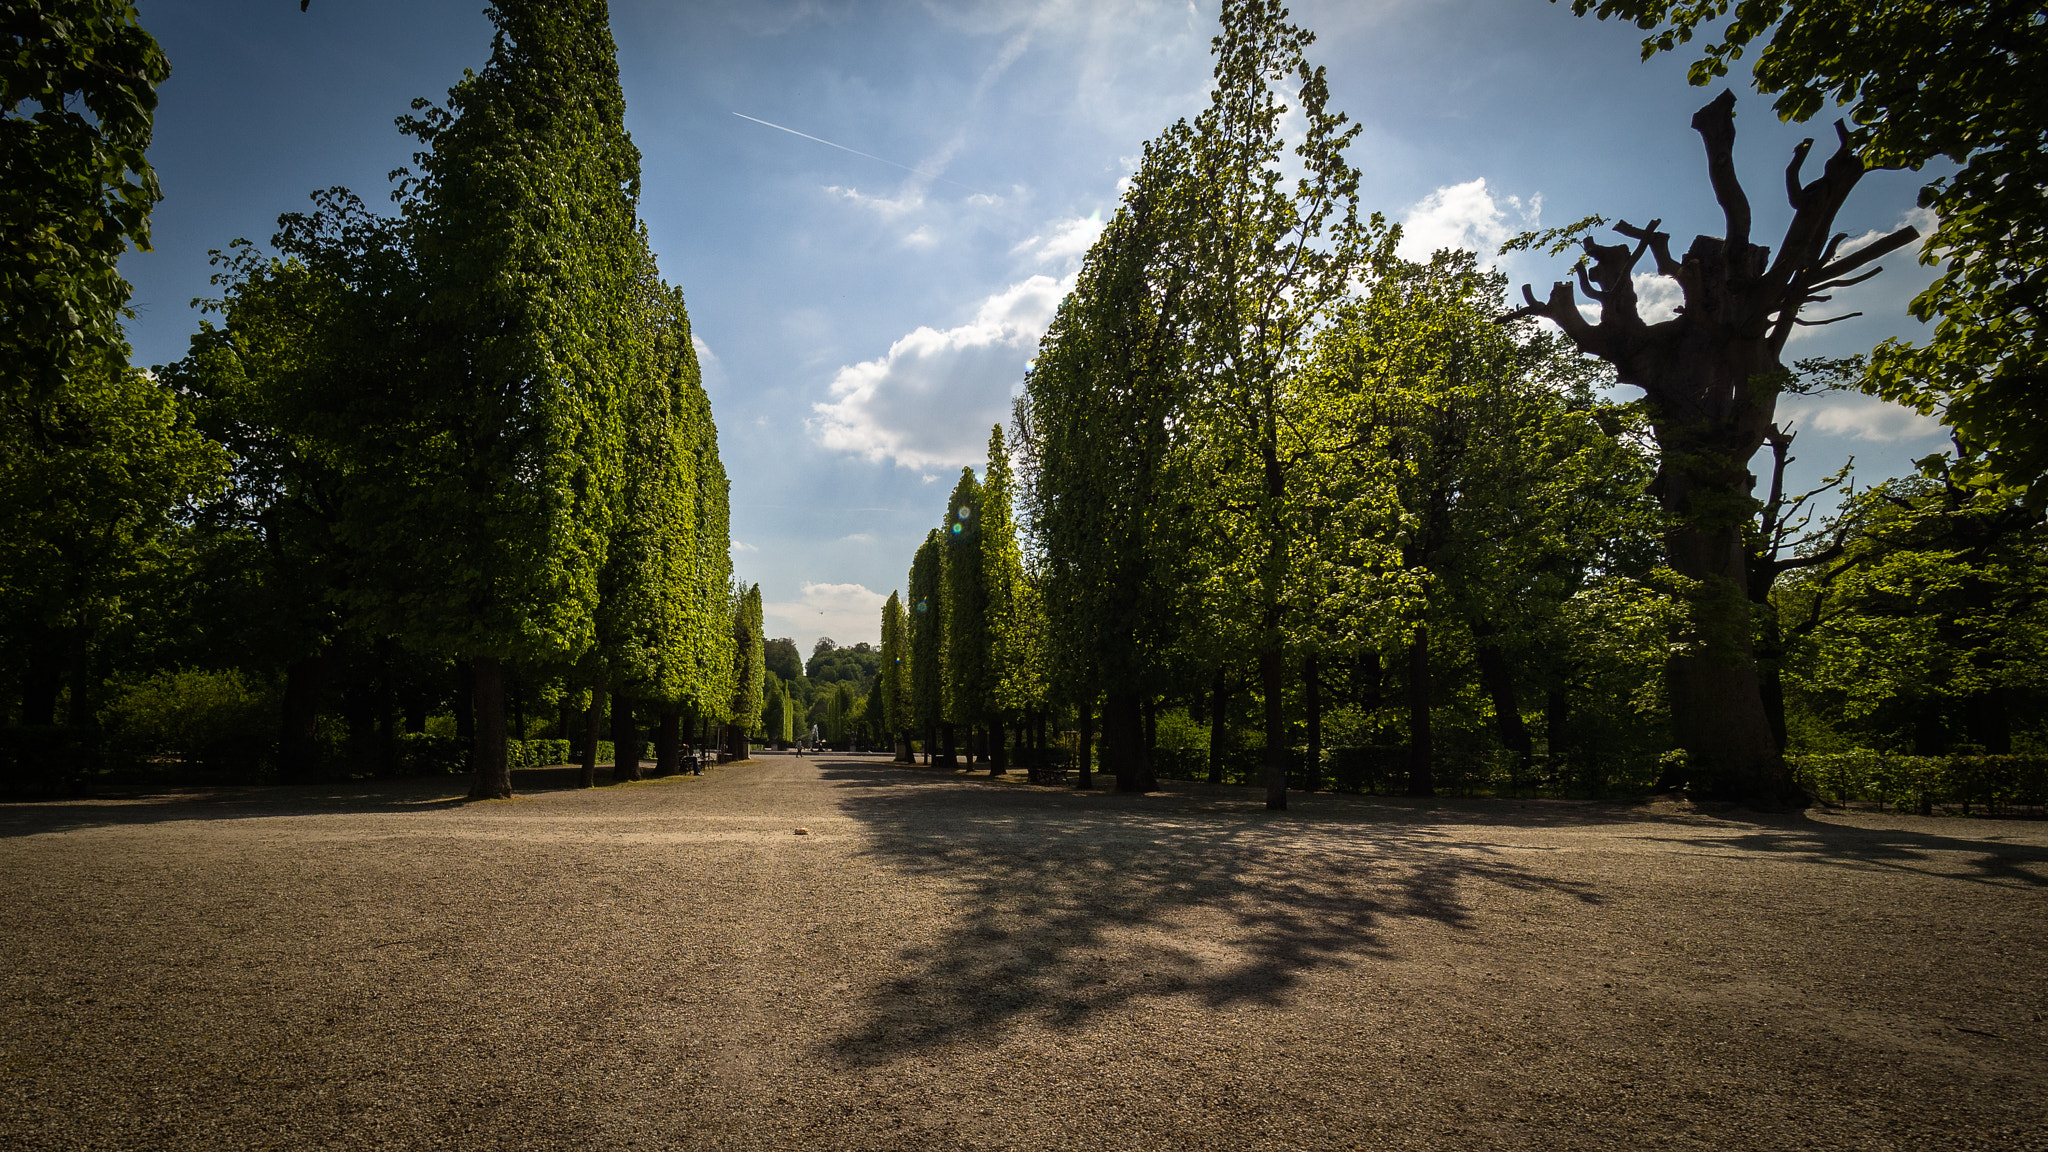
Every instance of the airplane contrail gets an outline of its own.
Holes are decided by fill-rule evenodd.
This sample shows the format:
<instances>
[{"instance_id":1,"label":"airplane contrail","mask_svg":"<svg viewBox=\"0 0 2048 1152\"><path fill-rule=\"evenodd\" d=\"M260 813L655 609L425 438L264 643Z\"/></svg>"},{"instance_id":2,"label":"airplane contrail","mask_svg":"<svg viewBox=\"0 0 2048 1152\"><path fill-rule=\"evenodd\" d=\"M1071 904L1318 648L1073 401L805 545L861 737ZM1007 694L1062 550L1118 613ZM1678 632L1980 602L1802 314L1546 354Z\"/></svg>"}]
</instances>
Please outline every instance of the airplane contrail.
<instances>
[{"instance_id":1,"label":"airplane contrail","mask_svg":"<svg viewBox=\"0 0 2048 1152\"><path fill-rule=\"evenodd\" d=\"M735 116L840 150L947 183L983 195L989 195L975 188L947 178L928 173L921 169L906 165L845 146L787 127L734 111Z\"/></svg>"}]
</instances>

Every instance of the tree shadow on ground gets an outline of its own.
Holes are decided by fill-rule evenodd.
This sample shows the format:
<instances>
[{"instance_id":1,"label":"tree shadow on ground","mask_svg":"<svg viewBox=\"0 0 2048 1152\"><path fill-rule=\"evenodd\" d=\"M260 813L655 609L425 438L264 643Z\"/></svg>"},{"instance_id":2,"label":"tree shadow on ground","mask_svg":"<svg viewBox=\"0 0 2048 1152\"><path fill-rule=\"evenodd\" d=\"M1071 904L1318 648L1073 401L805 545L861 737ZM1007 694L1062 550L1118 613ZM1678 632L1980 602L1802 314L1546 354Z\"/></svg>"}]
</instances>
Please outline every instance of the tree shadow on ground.
<instances>
[{"instance_id":1,"label":"tree shadow on ground","mask_svg":"<svg viewBox=\"0 0 2048 1152\"><path fill-rule=\"evenodd\" d=\"M871 994L863 1025L829 1043L827 1056L856 1063L883 1063L911 1051L989 1036L1026 1017L1069 1028L1145 999L1178 998L1213 1009L1283 1002L1309 974L1389 956L1388 926L1403 921L1429 921L1458 933L1478 930L1474 891L1489 886L1598 904L1602 898L1589 884L1538 874L1513 858L1527 850L1470 841L1428 819L1362 804L1322 804L1307 812L1268 813L1237 798L1188 789L1137 797L958 783L948 774L879 765L827 763L823 775L840 789L839 807L874 835L867 855L891 871L954 882L966 890L936 942L903 949L899 975Z\"/></svg>"},{"instance_id":2,"label":"tree shadow on ground","mask_svg":"<svg viewBox=\"0 0 2048 1152\"><path fill-rule=\"evenodd\" d=\"M119 825L142 825L176 821L236 820L312 815L416 812L452 809L480 802L466 798L467 775L333 781L292 785L169 786L161 788L126 786L86 798L0 802L0 839ZM515 795L531 795L579 789L580 769L574 765L511 770ZM606 781L601 767L599 781Z\"/></svg>"},{"instance_id":3,"label":"tree shadow on ground","mask_svg":"<svg viewBox=\"0 0 2048 1152\"><path fill-rule=\"evenodd\" d=\"M1733 836L1655 837L1657 841L1685 845L1699 852L1728 857L1770 856L1829 866L1880 872L1895 872L2021 889L2048 887L2048 846L2006 841L2007 830L1975 837L1892 827L1863 827L1839 824L1801 814Z\"/></svg>"}]
</instances>

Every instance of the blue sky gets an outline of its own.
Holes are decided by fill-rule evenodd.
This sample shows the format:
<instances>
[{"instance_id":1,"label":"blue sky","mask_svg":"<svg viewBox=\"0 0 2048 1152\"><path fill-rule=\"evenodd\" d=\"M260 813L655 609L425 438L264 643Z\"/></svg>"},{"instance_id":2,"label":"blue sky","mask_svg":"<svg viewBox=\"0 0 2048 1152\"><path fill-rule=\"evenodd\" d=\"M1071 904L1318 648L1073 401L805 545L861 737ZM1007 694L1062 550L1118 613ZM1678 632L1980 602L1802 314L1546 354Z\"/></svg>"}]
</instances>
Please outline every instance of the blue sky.
<instances>
[{"instance_id":1,"label":"blue sky","mask_svg":"<svg viewBox=\"0 0 2048 1152\"><path fill-rule=\"evenodd\" d=\"M937 521L960 465L981 460L991 423L1004 420L1038 336L1146 139L1205 103L1216 0L935 0L688 2L618 0L611 6L632 133L643 154L643 211L664 273L687 297L731 476L735 571L762 586L771 635L875 640L881 599L901 585L917 540ZM1544 0L1330 0L1294 5L1294 19L1319 33L1311 57L1329 68L1334 102L1364 126L1351 157L1363 173L1362 205L1408 225L1412 252L1455 243L1491 253L1506 234L1599 213L1640 223L1659 216L1681 250L1695 232L1721 231L1690 116L1713 92L1686 86L1681 59L1639 62L1635 29L1575 18ZM199 319L187 302L208 293L206 252L240 236L266 242L279 213L303 208L309 191L340 183L378 202L411 149L391 124L416 95L436 98L489 53L480 0L316 0L304 15L291 0L141 0L142 18L171 58L152 151L167 197L154 214L155 250L125 260L138 314L128 330L140 364L177 358ZM1898 473L1946 442L1931 422L1857 396L1781 404L1801 428L1795 473L1811 479L1854 455L1866 480ZM1886 274L1823 307L1867 317L1801 333L1787 355L1843 355L1918 329L1903 307L1930 275L1905 253L1885 260ZM1779 125L1763 98L1739 86L1737 158L1767 242L1785 226L1782 167L1800 137L1832 138L1826 124ZM1910 217L1918 176L1872 172L1837 224L1852 235L1894 228ZM1502 266L1540 292L1565 262L1516 256ZM881 160L803 139L741 117L780 124Z\"/></svg>"}]
</instances>

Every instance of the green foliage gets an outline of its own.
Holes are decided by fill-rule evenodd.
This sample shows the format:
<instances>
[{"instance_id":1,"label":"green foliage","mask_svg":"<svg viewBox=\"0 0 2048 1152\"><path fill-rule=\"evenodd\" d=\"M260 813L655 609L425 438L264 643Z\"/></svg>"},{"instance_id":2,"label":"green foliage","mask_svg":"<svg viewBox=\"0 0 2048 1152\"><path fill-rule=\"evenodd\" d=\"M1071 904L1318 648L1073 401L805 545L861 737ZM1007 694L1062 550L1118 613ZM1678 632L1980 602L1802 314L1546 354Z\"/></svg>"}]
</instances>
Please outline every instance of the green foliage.
<instances>
[{"instance_id":1,"label":"green foliage","mask_svg":"<svg viewBox=\"0 0 2048 1152\"><path fill-rule=\"evenodd\" d=\"M720 712L726 707L725 691L760 682L758 622L746 637L731 631L732 674L714 662L728 652L723 583L730 571L727 549L726 494L712 421L681 295L660 282L642 234L638 241L643 260L635 300L639 315L632 328L637 342L624 407L625 448L611 534L599 583L598 639L614 665L615 688L670 709ZM748 696L731 704L741 716L759 716L761 701ZM751 591L753 610L758 615L759 593ZM720 577L716 588L706 577Z\"/></svg>"},{"instance_id":2,"label":"green foliage","mask_svg":"<svg viewBox=\"0 0 2048 1152\"><path fill-rule=\"evenodd\" d=\"M987 715L1013 721L1043 706L1046 699L1038 589L1025 571L1014 514L1017 497L1016 482L1008 449L1000 426L992 428L981 501L978 547L985 609L987 651L984 662Z\"/></svg>"},{"instance_id":3,"label":"green foliage","mask_svg":"<svg viewBox=\"0 0 2048 1152\"><path fill-rule=\"evenodd\" d=\"M467 657L571 658L593 643L601 568L616 516L627 401L644 252L634 220L638 156L625 134L615 55L603 4L505 0L488 11L496 30L490 61L451 90L446 110L415 102L426 113L403 122L426 149L415 157L421 171L404 185L406 219L424 291L422 370L398 381L410 422L400 429L378 428L364 448L367 516L351 529L386 578L363 604L381 626Z\"/></svg>"},{"instance_id":4,"label":"green foliage","mask_svg":"<svg viewBox=\"0 0 2048 1152\"><path fill-rule=\"evenodd\" d=\"M1901 756L1861 749L1845 753L1790 757L1790 762L1800 782L1817 796L1841 805L1857 799L1900 808L1927 811L1936 806L1957 806L1966 811L1979 804L1994 815L2018 807L2040 808L2048 805L2048 755Z\"/></svg>"},{"instance_id":5,"label":"green foliage","mask_svg":"<svg viewBox=\"0 0 2048 1152\"><path fill-rule=\"evenodd\" d=\"M971 468L964 468L948 500L944 541L946 552L943 591L946 633L945 678L946 720L959 726L980 723L989 718L989 682L990 624L986 574L981 562L982 518L982 489Z\"/></svg>"},{"instance_id":6,"label":"green foliage","mask_svg":"<svg viewBox=\"0 0 2048 1152\"><path fill-rule=\"evenodd\" d=\"M765 701L764 688L766 669L764 660L763 611L759 584L754 584L738 594L732 625L734 660L731 682L735 687L730 706L730 721L749 733L760 729Z\"/></svg>"},{"instance_id":7,"label":"green foliage","mask_svg":"<svg viewBox=\"0 0 2048 1152\"><path fill-rule=\"evenodd\" d=\"M1832 563L1811 567L1783 583L1772 599L1791 641L1787 662L1788 690L1840 731L1869 746L1937 753L1956 738L2002 753L2011 747L2020 720L2034 713L2023 702L2048 699L2048 617L2043 616L2048 569L2040 514L2026 504L2024 487L2004 481L1982 463L1937 456L1923 460L1922 475L1885 483L1847 498L1837 521L1846 543Z\"/></svg>"},{"instance_id":8,"label":"green foliage","mask_svg":"<svg viewBox=\"0 0 2048 1152\"><path fill-rule=\"evenodd\" d=\"M915 554L908 579L908 607L911 711L914 730L927 736L935 732L949 714L946 696L947 624L945 587L946 543L941 529L929 532Z\"/></svg>"},{"instance_id":9,"label":"green foliage","mask_svg":"<svg viewBox=\"0 0 2048 1152\"><path fill-rule=\"evenodd\" d=\"M38 435L17 437L0 457L0 529L9 545L0 551L0 617L11 649L26 660L68 659L73 665L74 725L91 722L83 662L106 630L150 609L136 600L183 563L184 541L179 521L192 503L218 490L228 461L220 447L202 436L172 390L136 369L116 367L73 376L65 392L42 406Z\"/></svg>"},{"instance_id":10,"label":"green foliage","mask_svg":"<svg viewBox=\"0 0 2048 1152\"><path fill-rule=\"evenodd\" d=\"M883 659L879 649L862 642L852 646L818 650L806 664L806 675L815 687L820 687L845 682L853 684L857 694L865 694L868 686L881 674Z\"/></svg>"},{"instance_id":11,"label":"green foliage","mask_svg":"<svg viewBox=\"0 0 2048 1152\"><path fill-rule=\"evenodd\" d=\"M9 4L0 18L0 402L13 409L40 404L59 395L75 377L97 377L108 363L125 362L127 348L119 326L131 289L117 271L118 259L130 248L149 250L149 213L162 194L145 152L151 140L158 87L171 71L157 42L141 28L136 7L125 0L25 0Z\"/></svg>"},{"instance_id":12,"label":"green foliage","mask_svg":"<svg viewBox=\"0 0 2048 1152\"><path fill-rule=\"evenodd\" d=\"M892 591L882 610L880 658L880 684L870 698L878 701L878 722L881 730L891 736L913 729L912 688L914 670L912 666L910 631L898 594Z\"/></svg>"},{"instance_id":13,"label":"green foliage","mask_svg":"<svg viewBox=\"0 0 2048 1152\"><path fill-rule=\"evenodd\" d=\"M764 661L767 668L786 681L793 681L805 677L804 665L800 652L792 639L785 637L765 640Z\"/></svg>"},{"instance_id":14,"label":"green foliage","mask_svg":"<svg viewBox=\"0 0 2048 1152\"><path fill-rule=\"evenodd\" d=\"M110 751L126 761L144 763L166 760L216 767L251 767L269 748L262 736L274 730L275 694L265 686L251 683L240 671L229 669L167 671L113 687L100 714Z\"/></svg>"},{"instance_id":15,"label":"green foliage","mask_svg":"<svg viewBox=\"0 0 2048 1152\"><path fill-rule=\"evenodd\" d=\"M796 703L791 694L790 687L771 669L765 673L765 703L763 715L762 730L767 739L786 743L793 740L797 726Z\"/></svg>"},{"instance_id":16,"label":"green foliage","mask_svg":"<svg viewBox=\"0 0 2048 1152\"><path fill-rule=\"evenodd\" d=\"M1186 407L1190 385L1184 369L1188 321L1183 304L1189 271L1184 249L1185 131L1178 127L1146 147L1123 203L1086 255L1074 289L1060 305L1026 377L1017 444L1031 479L1025 499L1040 555L1048 689L1064 701L1091 703L1098 691L1132 692L1155 679L1178 635L1186 601L1186 552L1173 546L1192 510L1177 498L1184 474L1169 428Z\"/></svg>"},{"instance_id":17,"label":"green foliage","mask_svg":"<svg viewBox=\"0 0 2048 1152\"><path fill-rule=\"evenodd\" d=\"M1710 84L1758 43L1752 71L1757 90L1777 96L1774 106L1782 120L1805 121L1831 104L1845 110L1868 165L1917 169L1941 157L1961 167L1922 186L1919 201L1939 222L1921 250L1923 263L1946 265L1933 284L1912 302L1912 315L1937 326L1926 345L1888 339L1873 355L1866 389L1944 417L1972 451L1988 453L1993 466L2022 484L2037 485L2048 472L2048 409L2042 380L2048 349L2041 322L2048 283L2048 98L2037 78L2048 31L2038 6L1994 0L1599 0L1573 0L1573 11L1630 20L1648 32L1642 54L1675 50L1712 22L1727 19L1689 71L1693 84Z\"/></svg>"}]
</instances>

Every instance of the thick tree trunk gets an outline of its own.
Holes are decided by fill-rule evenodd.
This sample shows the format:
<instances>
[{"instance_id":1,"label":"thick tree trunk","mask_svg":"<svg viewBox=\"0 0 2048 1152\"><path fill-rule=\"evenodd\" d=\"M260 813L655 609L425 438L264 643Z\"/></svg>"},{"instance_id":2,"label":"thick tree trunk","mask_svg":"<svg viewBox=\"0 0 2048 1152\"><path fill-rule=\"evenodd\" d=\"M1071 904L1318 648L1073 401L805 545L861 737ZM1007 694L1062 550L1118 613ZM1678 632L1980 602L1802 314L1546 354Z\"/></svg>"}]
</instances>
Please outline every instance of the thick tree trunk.
<instances>
[{"instance_id":1,"label":"thick tree trunk","mask_svg":"<svg viewBox=\"0 0 2048 1152\"><path fill-rule=\"evenodd\" d=\"M1426 797L1435 795L1433 775L1433 743L1431 725L1431 665L1427 625L1417 625L1409 647L1408 662L1409 740L1409 776L1407 796Z\"/></svg>"},{"instance_id":2,"label":"thick tree trunk","mask_svg":"<svg viewBox=\"0 0 2048 1152\"><path fill-rule=\"evenodd\" d=\"M1303 786L1304 790L1313 794L1320 788L1322 746L1320 669L1318 657L1311 653L1305 658L1304 679L1304 702L1306 714L1307 748Z\"/></svg>"},{"instance_id":3,"label":"thick tree trunk","mask_svg":"<svg viewBox=\"0 0 2048 1152\"><path fill-rule=\"evenodd\" d=\"M282 708L278 766L279 778L287 783L310 779L317 765L316 727L319 702L329 660L325 654L315 654L293 662L287 668Z\"/></svg>"},{"instance_id":4,"label":"thick tree trunk","mask_svg":"<svg viewBox=\"0 0 2048 1152\"><path fill-rule=\"evenodd\" d=\"M605 709L606 683L601 673L593 683L591 703L585 714L585 737L580 767L579 786L587 788L594 788L596 767L599 759L599 745L602 734Z\"/></svg>"},{"instance_id":5,"label":"thick tree trunk","mask_svg":"<svg viewBox=\"0 0 2048 1152\"><path fill-rule=\"evenodd\" d=\"M22 723L26 726L55 727L58 700L61 694L64 666L62 650L46 632L29 650L22 688Z\"/></svg>"},{"instance_id":6,"label":"thick tree trunk","mask_svg":"<svg viewBox=\"0 0 2048 1152\"><path fill-rule=\"evenodd\" d=\"M1266 808L1270 810L1285 810L1287 806L1287 754L1290 742L1286 724L1284 701L1286 662L1284 652L1276 648L1259 654L1259 668L1262 691L1265 697L1263 704L1266 747L1264 757L1264 781L1266 789Z\"/></svg>"},{"instance_id":7,"label":"thick tree trunk","mask_svg":"<svg viewBox=\"0 0 2048 1152\"><path fill-rule=\"evenodd\" d=\"M1001 777L1007 770L1006 727L998 720L987 725L985 738L989 743L990 777Z\"/></svg>"},{"instance_id":8,"label":"thick tree trunk","mask_svg":"<svg viewBox=\"0 0 2048 1152\"><path fill-rule=\"evenodd\" d=\"M735 724L730 727L734 761L745 761L750 759L751 752L750 741L750 734L744 726Z\"/></svg>"},{"instance_id":9,"label":"thick tree trunk","mask_svg":"<svg viewBox=\"0 0 2048 1152\"><path fill-rule=\"evenodd\" d=\"M346 686L342 692L341 708L345 731L345 757L350 773L373 774L376 766L375 745L375 702L372 687L357 681Z\"/></svg>"},{"instance_id":10,"label":"thick tree trunk","mask_svg":"<svg viewBox=\"0 0 2048 1152\"><path fill-rule=\"evenodd\" d=\"M1798 146L1784 181L1794 215L1776 252L1750 242L1754 216L1734 168L1733 90L1727 90L1696 113L1691 123L1705 144L1710 181L1727 223L1723 237L1699 235L1681 259L1673 258L1666 233L1617 221L1614 229L1635 245L1587 242L1577 278L1601 304L1597 325L1580 314L1571 284L1556 283L1546 303L1524 288L1528 307L1515 314L1543 315L1559 325L1579 348L1614 365L1619 381L1641 387L1662 458L1655 492L1674 525L1664 540L1671 568L1689 580L1687 633L1666 666L1674 739L1686 751L1688 787L1713 795L1769 807L1801 800L1765 706L1752 646L1748 556L1741 533L1754 514L1749 461L1771 434L1783 352L1805 305L1829 299L1829 290L1876 274L1846 275L1919 237L1908 227L1840 256L1834 218L1869 167L1847 131L1817 179L1801 182L1808 145ZM1677 317L1647 324L1636 305L1635 266L1649 253L1659 274L1677 283L1685 300Z\"/></svg>"},{"instance_id":11,"label":"thick tree trunk","mask_svg":"<svg viewBox=\"0 0 2048 1152\"><path fill-rule=\"evenodd\" d=\"M1224 747L1228 732L1227 713L1229 696L1228 683L1224 675L1219 671L1213 676L1210 693L1209 708L1211 725L1208 758L1208 784L1221 785L1224 779Z\"/></svg>"},{"instance_id":12,"label":"thick tree trunk","mask_svg":"<svg viewBox=\"0 0 2048 1152\"><path fill-rule=\"evenodd\" d=\"M1948 735L1944 720L1937 705L1930 701L1921 701L1916 707L1914 715L1914 755L1926 757L1947 755L1948 750Z\"/></svg>"},{"instance_id":13,"label":"thick tree trunk","mask_svg":"<svg viewBox=\"0 0 2048 1152\"><path fill-rule=\"evenodd\" d=\"M518 676L508 677L508 705L511 716L509 739L523 742L527 737L527 726L522 687Z\"/></svg>"},{"instance_id":14,"label":"thick tree trunk","mask_svg":"<svg viewBox=\"0 0 2048 1152\"><path fill-rule=\"evenodd\" d=\"M1988 755L2009 755L2012 748L2012 729L2007 692L2002 688L1994 688L1968 698L1966 702L1965 729L1971 743L1979 745Z\"/></svg>"},{"instance_id":15,"label":"thick tree trunk","mask_svg":"<svg viewBox=\"0 0 2048 1152\"><path fill-rule=\"evenodd\" d=\"M1144 792L1152 790L1149 768L1144 757L1142 703L1137 692L1109 692L1105 698L1102 720L1104 769L1116 775L1118 792Z\"/></svg>"},{"instance_id":16,"label":"thick tree trunk","mask_svg":"<svg viewBox=\"0 0 2048 1152\"><path fill-rule=\"evenodd\" d=\"M69 695L67 711L67 726L82 732L93 727L95 722L93 695L91 689L91 628L85 625L78 625L68 631L66 639L66 654Z\"/></svg>"},{"instance_id":17,"label":"thick tree trunk","mask_svg":"<svg viewBox=\"0 0 2048 1152\"><path fill-rule=\"evenodd\" d=\"M497 657L479 657L474 662L474 685L473 703L476 731L473 755L473 781L469 796L473 799L491 799L508 798L513 794L507 759L503 664Z\"/></svg>"},{"instance_id":18,"label":"thick tree trunk","mask_svg":"<svg viewBox=\"0 0 2048 1152\"><path fill-rule=\"evenodd\" d=\"M672 707L665 707L660 711L656 739L656 775L663 777L679 774L681 767L681 740L679 711Z\"/></svg>"},{"instance_id":19,"label":"thick tree trunk","mask_svg":"<svg viewBox=\"0 0 2048 1152\"><path fill-rule=\"evenodd\" d=\"M957 764L955 745L956 737L955 725L949 723L941 724L942 744L942 751L939 762L945 766L952 767Z\"/></svg>"},{"instance_id":20,"label":"thick tree trunk","mask_svg":"<svg viewBox=\"0 0 2048 1152\"><path fill-rule=\"evenodd\" d=\"M1545 735L1551 772L1556 773L1566 754L1569 742L1568 728L1570 712L1569 696L1563 687L1552 687L1546 692L1545 711Z\"/></svg>"},{"instance_id":21,"label":"thick tree trunk","mask_svg":"<svg viewBox=\"0 0 2048 1152\"><path fill-rule=\"evenodd\" d=\"M1157 703L1148 693L1143 699L1142 710L1144 728L1143 733L1143 743L1145 758L1148 767L1156 761L1157 743Z\"/></svg>"},{"instance_id":22,"label":"thick tree trunk","mask_svg":"<svg viewBox=\"0 0 2048 1152\"><path fill-rule=\"evenodd\" d=\"M422 734L426 732L427 705L414 689L405 699L402 704L404 731L409 734Z\"/></svg>"},{"instance_id":23,"label":"thick tree trunk","mask_svg":"<svg viewBox=\"0 0 2048 1152\"><path fill-rule=\"evenodd\" d=\"M1092 702L1081 704L1078 708L1078 719L1075 787L1080 790L1089 790L1093 788L1093 764L1094 714Z\"/></svg>"},{"instance_id":24,"label":"thick tree trunk","mask_svg":"<svg viewBox=\"0 0 2048 1152\"><path fill-rule=\"evenodd\" d=\"M473 774L476 769L473 753L476 739L474 704L476 685L474 668L470 662L458 660L456 665L458 685L453 705L456 738L463 749L468 771Z\"/></svg>"},{"instance_id":25,"label":"thick tree trunk","mask_svg":"<svg viewBox=\"0 0 2048 1152\"><path fill-rule=\"evenodd\" d=\"M377 680L373 697L375 713L375 735L378 776L386 778L398 775L397 702L393 673L392 643L388 640L380 640L377 645Z\"/></svg>"},{"instance_id":26,"label":"thick tree trunk","mask_svg":"<svg viewBox=\"0 0 2048 1152\"><path fill-rule=\"evenodd\" d=\"M1521 716L1518 692L1513 672L1503 652L1491 645L1483 645L1478 648L1477 654L1481 677L1494 709L1498 734L1503 746L1517 757L1516 780L1528 776L1533 764L1533 741Z\"/></svg>"},{"instance_id":27,"label":"thick tree trunk","mask_svg":"<svg viewBox=\"0 0 2048 1152\"><path fill-rule=\"evenodd\" d=\"M1675 571L1695 582L1687 603L1686 641L1666 664L1674 741L1687 752L1687 785L1714 797L1770 806L1792 802L1799 793L1783 761L1765 710L1752 644L1753 612L1746 585L1747 557L1738 526L1721 527L1681 526L1667 533L1667 551ZM1729 491L1690 494L1693 507L1714 496L1733 501L1747 499L1747 485L1728 484ZM1677 466L1667 456L1666 473Z\"/></svg>"},{"instance_id":28,"label":"thick tree trunk","mask_svg":"<svg viewBox=\"0 0 2048 1152\"><path fill-rule=\"evenodd\" d=\"M631 697L623 692L614 694L611 707L612 735L614 746L613 783L638 780L642 778L640 759L640 739L635 725Z\"/></svg>"}]
</instances>

